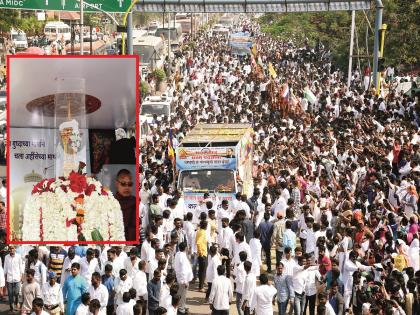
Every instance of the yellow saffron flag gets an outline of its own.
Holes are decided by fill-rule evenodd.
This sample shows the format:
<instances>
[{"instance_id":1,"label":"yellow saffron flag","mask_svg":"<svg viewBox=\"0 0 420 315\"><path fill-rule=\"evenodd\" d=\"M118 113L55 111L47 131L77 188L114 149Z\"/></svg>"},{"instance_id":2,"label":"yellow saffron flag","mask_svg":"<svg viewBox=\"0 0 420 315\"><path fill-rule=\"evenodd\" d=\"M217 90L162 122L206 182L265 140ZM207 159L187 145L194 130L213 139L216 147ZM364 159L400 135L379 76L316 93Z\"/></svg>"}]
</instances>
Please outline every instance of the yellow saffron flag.
<instances>
[{"instance_id":1,"label":"yellow saffron flag","mask_svg":"<svg viewBox=\"0 0 420 315\"><path fill-rule=\"evenodd\" d=\"M269 64L268 70L271 77L275 79L277 76L275 69L273 67L271 61Z\"/></svg>"}]
</instances>

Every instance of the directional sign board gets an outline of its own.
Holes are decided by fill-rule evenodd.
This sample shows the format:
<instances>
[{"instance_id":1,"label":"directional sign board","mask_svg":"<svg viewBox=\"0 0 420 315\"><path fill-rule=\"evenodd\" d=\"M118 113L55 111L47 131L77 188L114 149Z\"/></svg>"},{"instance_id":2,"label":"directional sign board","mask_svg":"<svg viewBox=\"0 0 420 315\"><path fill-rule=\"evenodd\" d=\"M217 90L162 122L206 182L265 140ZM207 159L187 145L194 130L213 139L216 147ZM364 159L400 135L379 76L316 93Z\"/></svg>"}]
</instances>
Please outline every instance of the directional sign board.
<instances>
[{"instance_id":1,"label":"directional sign board","mask_svg":"<svg viewBox=\"0 0 420 315\"><path fill-rule=\"evenodd\" d=\"M16 9L31 10L40 10L63 11L80 11L80 1L76 0L0 0L0 8ZM97 8L107 12L114 13L126 12L129 7L131 3L131 0L84 0L84 2L96 7ZM86 12L98 12L98 11L89 6L85 5L83 10Z\"/></svg>"}]
</instances>

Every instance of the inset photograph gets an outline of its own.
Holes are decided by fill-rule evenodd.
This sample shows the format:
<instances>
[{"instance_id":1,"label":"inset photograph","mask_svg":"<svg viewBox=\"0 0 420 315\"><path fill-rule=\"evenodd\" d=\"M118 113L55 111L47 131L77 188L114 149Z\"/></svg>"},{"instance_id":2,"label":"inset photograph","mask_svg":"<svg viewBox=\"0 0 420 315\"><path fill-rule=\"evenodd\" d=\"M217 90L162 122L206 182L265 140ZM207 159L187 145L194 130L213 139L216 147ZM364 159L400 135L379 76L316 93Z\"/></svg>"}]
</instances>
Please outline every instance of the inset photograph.
<instances>
[{"instance_id":1,"label":"inset photograph","mask_svg":"<svg viewBox=\"0 0 420 315\"><path fill-rule=\"evenodd\" d=\"M137 123L138 109L138 58L132 56L116 57L33 57L15 56L8 59L9 78L8 140L8 221L8 240L12 243L50 244L55 243L103 243L136 244L139 238L138 187L137 172L138 166Z\"/></svg>"}]
</instances>

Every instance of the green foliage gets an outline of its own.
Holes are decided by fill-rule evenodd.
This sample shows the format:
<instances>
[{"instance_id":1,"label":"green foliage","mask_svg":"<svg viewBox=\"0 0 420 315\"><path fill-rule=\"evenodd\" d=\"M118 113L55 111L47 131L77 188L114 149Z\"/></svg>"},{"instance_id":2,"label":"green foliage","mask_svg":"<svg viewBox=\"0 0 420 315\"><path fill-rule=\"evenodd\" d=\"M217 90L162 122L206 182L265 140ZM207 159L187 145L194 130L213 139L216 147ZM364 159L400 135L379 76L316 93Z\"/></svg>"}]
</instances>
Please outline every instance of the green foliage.
<instances>
[{"instance_id":1,"label":"green foliage","mask_svg":"<svg viewBox=\"0 0 420 315\"><path fill-rule=\"evenodd\" d=\"M43 30L45 25L45 21L38 21L37 17L32 15L31 16L20 19L19 28L20 29L25 32L28 36L32 36L37 34L39 35L43 34Z\"/></svg>"},{"instance_id":2,"label":"green foliage","mask_svg":"<svg viewBox=\"0 0 420 315\"><path fill-rule=\"evenodd\" d=\"M100 27L104 25L101 22L103 14L91 13L87 13L89 14L84 14L84 24L87 26L94 26L92 27L100 26Z\"/></svg>"},{"instance_id":3,"label":"green foliage","mask_svg":"<svg viewBox=\"0 0 420 315\"><path fill-rule=\"evenodd\" d=\"M263 31L281 39L292 39L299 44L303 44L307 40L309 44L314 45L319 38L327 48L332 50L334 62L342 69L346 71L349 51L351 19L351 12L327 12L323 13L266 14L259 19ZM384 0L384 10L383 23L388 25L385 40L385 52L386 64L401 65L412 68L420 66L420 56L418 52L420 48L420 30L419 26L420 16L420 0ZM367 21L362 11L356 11L356 23L357 37L359 41L359 54L366 55L366 46L365 37L367 26ZM375 10L371 9L367 14L371 26L374 28ZM368 49L371 56L373 49L373 34L369 30ZM361 59L361 63L367 63L367 59ZM354 54L357 54L355 42Z\"/></svg>"},{"instance_id":4,"label":"green foliage","mask_svg":"<svg viewBox=\"0 0 420 315\"><path fill-rule=\"evenodd\" d=\"M142 98L149 93L149 86L147 82L142 80L140 82L140 95Z\"/></svg>"},{"instance_id":5,"label":"green foliage","mask_svg":"<svg viewBox=\"0 0 420 315\"><path fill-rule=\"evenodd\" d=\"M19 26L19 18L18 11L16 10L4 9L0 9L0 32L9 32L11 28L18 28Z\"/></svg>"},{"instance_id":6,"label":"green foliage","mask_svg":"<svg viewBox=\"0 0 420 315\"><path fill-rule=\"evenodd\" d=\"M154 78L155 77L157 82L159 83L165 80L166 76L165 71L162 69L161 69L158 68L153 71Z\"/></svg>"}]
</instances>

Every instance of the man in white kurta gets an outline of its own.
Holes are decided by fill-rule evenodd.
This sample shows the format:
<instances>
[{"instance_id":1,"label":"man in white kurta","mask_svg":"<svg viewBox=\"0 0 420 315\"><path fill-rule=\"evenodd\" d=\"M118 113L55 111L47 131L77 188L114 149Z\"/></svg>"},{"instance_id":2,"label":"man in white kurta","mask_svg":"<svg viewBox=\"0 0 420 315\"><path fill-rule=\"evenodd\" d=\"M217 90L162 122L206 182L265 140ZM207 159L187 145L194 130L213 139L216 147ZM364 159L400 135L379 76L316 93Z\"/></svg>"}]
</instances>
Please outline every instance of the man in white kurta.
<instances>
[{"instance_id":1,"label":"man in white kurta","mask_svg":"<svg viewBox=\"0 0 420 315\"><path fill-rule=\"evenodd\" d=\"M138 271L138 263L140 262L140 258L138 257L137 256L138 252L136 248L132 248L130 251L129 255L124 261L124 270L125 268L129 276L133 281L135 276Z\"/></svg>"},{"instance_id":2,"label":"man in white kurta","mask_svg":"<svg viewBox=\"0 0 420 315\"><path fill-rule=\"evenodd\" d=\"M252 271L252 263L247 261L244 263L244 267L246 274L243 290L242 299L242 307L245 311L246 308L249 311L250 304L252 300L256 287L256 276Z\"/></svg>"},{"instance_id":3,"label":"man in white kurta","mask_svg":"<svg viewBox=\"0 0 420 315\"><path fill-rule=\"evenodd\" d=\"M252 298L250 307L251 311L255 311L255 315L273 315L273 301L277 293L277 291L274 286L270 285L268 281L268 278L266 274L261 274L260 281L261 285L255 289L254 294Z\"/></svg>"},{"instance_id":4,"label":"man in white kurta","mask_svg":"<svg viewBox=\"0 0 420 315\"><path fill-rule=\"evenodd\" d=\"M187 246L184 242L179 245L179 252L175 256L174 268L175 270L177 281L179 285L179 289L178 294L181 295L181 299L179 309L179 313L184 313L186 305L186 296L188 289L189 283L193 278L193 273L190 261L188 259L185 251Z\"/></svg>"},{"instance_id":5,"label":"man in white kurta","mask_svg":"<svg viewBox=\"0 0 420 315\"><path fill-rule=\"evenodd\" d=\"M94 250L90 247L86 252L86 256L80 259L80 275L85 278L86 282L89 283L91 282L91 275L95 272L100 272L98 260L94 256Z\"/></svg>"},{"instance_id":6,"label":"man in white kurta","mask_svg":"<svg viewBox=\"0 0 420 315\"><path fill-rule=\"evenodd\" d=\"M349 253L349 256L344 265L343 269L342 280L344 284L344 299L345 309L349 308L350 301L353 287L353 273L358 270L360 269L362 271L366 271L372 268L372 266L367 266L363 265L356 261L357 255L357 254L353 251Z\"/></svg>"},{"instance_id":7,"label":"man in white kurta","mask_svg":"<svg viewBox=\"0 0 420 315\"><path fill-rule=\"evenodd\" d=\"M225 266L221 265L217 267L217 272L218 276L214 280L212 284L212 288L210 293L209 300L210 306L213 311L224 311L228 313L230 306L230 302L233 296L233 291L231 281L225 275Z\"/></svg>"},{"instance_id":8,"label":"man in white kurta","mask_svg":"<svg viewBox=\"0 0 420 315\"><path fill-rule=\"evenodd\" d=\"M96 299L100 302L100 307L98 315L106 315L107 311L106 310L108 302L109 293L106 287L101 283L102 279L100 273L96 272L92 274L91 280L91 284L88 291L90 295L91 300Z\"/></svg>"},{"instance_id":9,"label":"man in white kurta","mask_svg":"<svg viewBox=\"0 0 420 315\"><path fill-rule=\"evenodd\" d=\"M147 290L147 279L145 271L146 263L145 261L141 261L139 264L139 269L137 273L135 274L133 282L133 287L136 291L137 296L137 300L139 300L142 296L144 300L147 300L147 295L148 297Z\"/></svg>"}]
</instances>

